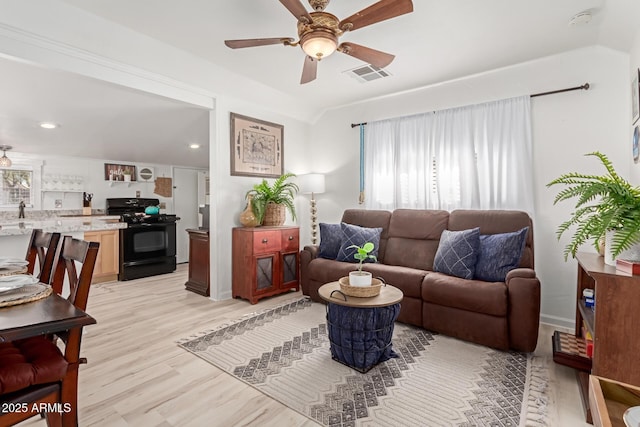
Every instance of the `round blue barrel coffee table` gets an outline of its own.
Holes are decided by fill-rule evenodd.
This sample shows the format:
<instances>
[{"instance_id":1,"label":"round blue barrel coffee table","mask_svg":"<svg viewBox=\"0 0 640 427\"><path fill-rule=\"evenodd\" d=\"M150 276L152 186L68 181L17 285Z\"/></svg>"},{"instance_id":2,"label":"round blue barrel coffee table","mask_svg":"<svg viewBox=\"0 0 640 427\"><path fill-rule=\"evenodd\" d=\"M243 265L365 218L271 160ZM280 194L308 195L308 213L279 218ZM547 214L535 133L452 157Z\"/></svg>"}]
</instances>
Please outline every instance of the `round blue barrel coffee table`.
<instances>
[{"instance_id":1,"label":"round blue barrel coffee table","mask_svg":"<svg viewBox=\"0 0 640 427\"><path fill-rule=\"evenodd\" d=\"M327 325L331 354L333 359L361 372L366 372L376 365L393 357L397 357L393 350L391 341L395 322L400 311L400 302L403 297L402 291L390 285L383 286L378 296L368 297L359 297L347 296L341 293L339 281L326 284L319 288L319 294L322 299L328 302L327 309Z\"/></svg>"}]
</instances>

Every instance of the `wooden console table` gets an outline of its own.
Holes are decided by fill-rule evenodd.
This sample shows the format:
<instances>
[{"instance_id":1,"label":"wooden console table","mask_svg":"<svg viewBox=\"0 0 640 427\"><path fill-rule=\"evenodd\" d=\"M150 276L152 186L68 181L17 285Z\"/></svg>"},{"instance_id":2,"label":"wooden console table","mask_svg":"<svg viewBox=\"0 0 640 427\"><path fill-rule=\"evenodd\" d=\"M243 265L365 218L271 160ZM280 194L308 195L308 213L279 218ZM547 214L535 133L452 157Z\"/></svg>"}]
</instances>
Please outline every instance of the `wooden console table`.
<instances>
[{"instance_id":1,"label":"wooden console table","mask_svg":"<svg viewBox=\"0 0 640 427\"><path fill-rule=\"evenodd\" d=\"M590 253L578 253L576 257L578 264L575 336L582 337L583 320L592 336L594 345L591 371L577 371L581 394L588 422L592 422L589 404L589 374L640 387L640 346L638 335L640 328L640 277L617 271L615 267L605 264L603 257ZM585 306L582 294L585 288L595 289L595 311Z\"/></svg>"},{"instance_id":2,"label":"wooden console table","mask_svg":"<svg viewBox=\"0 0 640 427\"><path fill-rule=\"evenodd\" d=\"M210 272L209 229L186 229L189 236L189 257L188 280L185 284L186 289L204 296L210 296Z\"/></svg>"}]
</instances>

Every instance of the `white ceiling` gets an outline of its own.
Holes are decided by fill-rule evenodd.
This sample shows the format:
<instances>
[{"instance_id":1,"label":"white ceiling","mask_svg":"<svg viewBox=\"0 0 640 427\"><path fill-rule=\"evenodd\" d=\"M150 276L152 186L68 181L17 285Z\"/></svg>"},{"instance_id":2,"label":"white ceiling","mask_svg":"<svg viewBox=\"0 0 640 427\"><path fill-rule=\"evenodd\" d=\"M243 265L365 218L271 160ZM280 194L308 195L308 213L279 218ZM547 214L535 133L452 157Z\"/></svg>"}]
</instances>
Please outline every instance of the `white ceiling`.
<instances>
[{"instance_id":1,"label":"white ceiling","mask_svg":"<svg viewBox=\"0 0 640 427\"><path fill-rule=\"evenodd\" d=\"M394 61L387 69L393 77L362 84L342 72L365 64L358 60L338 52L318 63L318 79L305 85L299 84L304 58L302 49L276 45L233 50L222 44L225 39L276 37L296 37L296 19L278 0L236 1L191 0L187 1L160 0L63 0L68 3L189 52L307 102L320 110L364 99L432 84L598 43L628 53L635 31L639 29L640 1L630 0L413 0L414 12L343 35L339 41L349 41L397 55ZM372 4L376 0L332 0L325 10L343 19ZM567 24L573 15L588 9L593 11L593 22L587 26L572 27ZM300 0L310 10L307 0Z\"/></svg>"},{"instance_id":2,"label":"white ceiling","mask_svg":"<svg viewBox=\"0 0 640 427\"><path fill-rule=\"evenodd\" d=\"M84 157L132 162L166 164L208 168L209 112L183 103L65 72L41 68L36 66L0 58L0 144L13 145L13 150L22 153ZM38 124L51 121L61 125L56 130L43 130ZM199 143L201 148L194 150L189 148L190 143Z\"/></svg>"},{"instance_id":3,"label":"white ceiling","mask_svg":"<svg viewBox=\"0 0 640 427\"><path fill-rule=\"evenodd\" d=\"M393 76L362 84L342 72L365 64L339 52L323 60L318 66L318 79L306 85L299 85L304 56L300 49L278 45L232 50L222 43L226 39L296 36L296 20L278 0L247 1L169 0L62 0L69 4L194 54L220 66L300 99L318 111L400 91L409 90L594 44L629 52L635 33L639 30L640 3L636 0L414 0L414 12L343 35L340 41L349 41L397 55L395 61L386 68ZM192 106L81 77L2 60L0 64L0 117L5 123L0 129L0 142L14 145L16 151L54 153L122 160L207 167L208 113ZM332 0L326 10L341 19L372 4L375 0ZM571 16L586 10L593 12L593 22L584 26L569 26ZM51 118L63 125L55 132L46 132L35 125ZM184 148L194 140L205 147L195 154Z\"/></svg>"}]
</instances>

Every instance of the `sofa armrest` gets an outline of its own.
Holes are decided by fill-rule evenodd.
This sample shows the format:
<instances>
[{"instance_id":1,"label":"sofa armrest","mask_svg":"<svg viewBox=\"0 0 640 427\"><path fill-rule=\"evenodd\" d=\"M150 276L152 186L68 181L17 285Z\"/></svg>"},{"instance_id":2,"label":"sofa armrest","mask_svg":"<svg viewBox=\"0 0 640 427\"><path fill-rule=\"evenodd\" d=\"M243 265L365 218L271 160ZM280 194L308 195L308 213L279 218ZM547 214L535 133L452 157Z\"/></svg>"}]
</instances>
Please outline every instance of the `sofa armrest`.
<instances>
[{"instance_id":1,"label":"sofa armrest","mask_svg":"<svg viewBox=\"0 0 640 427\"><path fill-rule=\"evenodd\" d=\"M519 268L511 271L507 274L506 280L506 284L508 292L508 310L509 336L511 348L518 351L527 352L531 352L535 350L537 344L540 314L540 283L533 269L525 268Z\"/></svg>"},{"instance_id":2,"label":"sofa armrest","mask_svg":"<svg viewBox=\"0 0 640 427\"><path fill-rule=\"evenodd\" d=\"M305 246L300 252L300 283L303 295L309 295L309 263L314 259L318 257L319 251L319 246L315 245L313 246Z\"/></svg>"},{"instance_id":3,"label":"sofa armrest","mask_svg":"<svg viewBox=\"0 0 640 427\"><path fill-rule=\"evenodd\" d=\"M310 253L311 257L311 259L317 258L319 254L319 246L317 245L312 245L308 246L303 247L303 251L307 251Z\"/></svg>"}]
</instances>

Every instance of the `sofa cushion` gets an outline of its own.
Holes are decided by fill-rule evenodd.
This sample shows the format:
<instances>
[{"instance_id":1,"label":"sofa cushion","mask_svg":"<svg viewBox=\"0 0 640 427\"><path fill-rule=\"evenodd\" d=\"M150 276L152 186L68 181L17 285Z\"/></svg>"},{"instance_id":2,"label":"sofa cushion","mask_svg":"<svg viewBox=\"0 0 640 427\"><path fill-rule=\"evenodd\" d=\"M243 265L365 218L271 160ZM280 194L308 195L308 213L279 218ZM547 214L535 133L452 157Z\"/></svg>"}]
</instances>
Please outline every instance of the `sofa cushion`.
<instances>
[{"instance_id":1,"label":"sofa cushion","mask_svg":"<svg viewBox=\"0 0 640 427\"><path fill-rule=\"evenodd\" d=\"M349 272L353 271L358 267L351 263L343 262L321 258L315 258L308 266L309 277L314 281L323 284L339 280L342 277L348 277Z\"/></svg>"},{"instance_id":2,"label":"sofa cushion","mask_svg":"<svg viewBox=\"0 0 640 427\"><path fill-rule=\"evenodd\" d=\"M519 266L525 268L534 268L534 249L532 221L530 217L526 212L511 210L455 210L449 214L448 230L462 230L476 227L480 227L480 233L485 235L512 232L520 230L524 227L529 226L529 231L526 241L526 245Z\"/></svg>"},{"instance_id":3,"label":"sofa cushion","mask_svg":"<svg viewBox=\"0 0 640 427\"><path fill-rule=\"evenodd\" d=\"M518 267L523 252L529 227L525 227L516 232L484 235L480 235L480 248L474 277L480 280L496 282L504 282L508 272Z\"/></svg>"},{"instance_id":4,"label":"sofa cushion","mask_svg":"<svg viewBox=\"0 0 640 427\"><path fill-rule=\"evenodd\" d=\"M432 270L435 255L441 234L447 227L449 214L447 211L433 210L403 209L396 209L392 214L389 226L389 235L384 258L381 262L385 264L411 267L424 270Z\"/></svg>"},{"instance_id":5,"label":"sofa cushion","mask_svg":"<svg viewBox=\"0 0 640 427\"><path fill-rule=\"evenodd\" d=\"M377 256L382 228L367 228L345 223L341 223L342 232L343 232L342 242L336 259L339 261L350 262L360 262L353 257L357 253L357 249L350 246L354 245L360 247L369 242L373 243L374 249L369 255ZM363 262L374 262L373 260L368 258Z\"/></svg>"},{"instance_id":6,"label":"sofa cushion","mask_svg":"<svg viewBox=\"0 0 640 427\"><path fill-rule=\"evenodd\" d=\"M507 288L505 283L499 282L489 282L463 279L438 273L429 273L424 280L422 288L422 299L427 302L443 306L451 307L469 311L497 316L507 316Z\"/></svg>"},{"instance_id":7,"label":"sofa cushion","mask_svg":"<svg viewBox=\"0 0 640 427\"><path fill-rule=\"evenodd\" d=\"M319 223L320 232L319 257L330 259L336 259L342 242L343 233L342 231L341 224L337 224Z\"/></svg>"},{"instance_id":8,"label":"sofa cushion","mask_svg":"<svg viewBox=\"0 0 640 427\"><path fill-rule=\"evenodd\" d=\"M405 297L421 298L421 288L424 277L429 273L427 271L399 266L392 266L376 263L374 264L368 264L363 267L363 270L371 272L373 277L382 277L386 283L398 288L402 291Z\"/></svg>"},{"instance_id":9,"label":"sofa cushion","mask_svg":"<svg viewBox=\"0 0 640 427\"><path fill-rule=\"evenodd\" d=\"M435 256L433 268L434 271L462 278L469 279L473 279L478 254L479 244L479 227L467 230L455 231L444 230L441 236L439 245Z\"/></svg>"}]
</instances>

